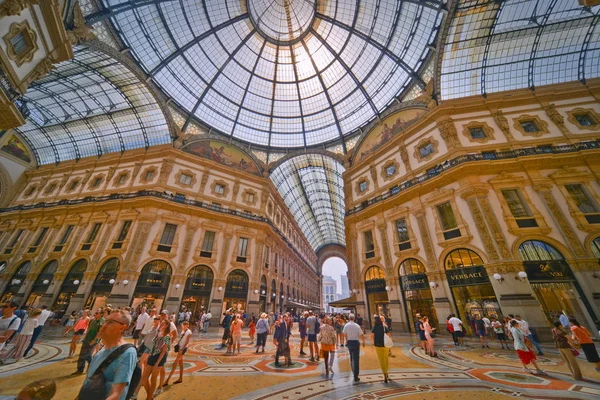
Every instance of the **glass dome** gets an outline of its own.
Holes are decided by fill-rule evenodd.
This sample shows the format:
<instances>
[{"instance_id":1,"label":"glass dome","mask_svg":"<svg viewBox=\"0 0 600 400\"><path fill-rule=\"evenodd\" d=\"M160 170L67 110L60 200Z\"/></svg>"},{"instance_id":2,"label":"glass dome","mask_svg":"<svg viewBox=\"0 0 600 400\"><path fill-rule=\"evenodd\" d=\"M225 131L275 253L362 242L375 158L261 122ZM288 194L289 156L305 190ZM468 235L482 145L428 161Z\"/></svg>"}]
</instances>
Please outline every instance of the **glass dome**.
<instances>
[{"instance_id":1,"label":"glass dome","mask_svg":"<svg viewBox=\"0 0 600 400\"><path fill-rule=\"evenodd\" d=\"M442 21L444 1L384 0L379 1L321 0L194 0L139 2L132 0L102 0L119 35L141 66L158 86L190 115L182 129L185 130L194 117L217 131L249 143L272 148L299 148L335 141L353 133L373 119L392 102L416 84L424 86L419 76L430 53Z\"/></svg>"}]
</instances>

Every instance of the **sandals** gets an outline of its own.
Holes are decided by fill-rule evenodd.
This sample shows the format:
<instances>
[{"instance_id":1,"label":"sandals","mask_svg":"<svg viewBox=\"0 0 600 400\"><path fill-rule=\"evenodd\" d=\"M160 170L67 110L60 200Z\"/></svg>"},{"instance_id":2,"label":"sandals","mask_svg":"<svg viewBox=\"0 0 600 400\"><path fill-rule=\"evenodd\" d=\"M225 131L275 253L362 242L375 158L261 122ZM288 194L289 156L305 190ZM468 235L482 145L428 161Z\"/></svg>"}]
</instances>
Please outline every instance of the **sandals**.
<instances>
[{"instance_id":1,"label":"sandals","mask_svg":"<svg viewBox=\"0 0 600 400\"><path fill-rule=\"evenodd\" d=\"M178 384L183 383L183 380L180 379L176 381L172 384Z\"/></svg>"}]
</instances>

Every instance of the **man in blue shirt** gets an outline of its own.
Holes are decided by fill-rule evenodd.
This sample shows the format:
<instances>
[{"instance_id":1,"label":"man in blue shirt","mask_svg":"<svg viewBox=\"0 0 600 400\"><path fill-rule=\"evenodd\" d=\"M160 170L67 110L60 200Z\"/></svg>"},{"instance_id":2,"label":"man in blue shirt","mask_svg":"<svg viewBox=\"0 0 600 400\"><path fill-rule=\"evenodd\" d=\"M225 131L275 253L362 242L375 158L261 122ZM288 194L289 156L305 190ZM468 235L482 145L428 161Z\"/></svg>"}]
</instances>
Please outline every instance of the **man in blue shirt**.
<instances>
[{"instance_id":1,"label":"man in blue shirt","mask_svg":"<svg viewBox=\"0 0 600 400\"><path fill-rule=\"evenodd\" d=\"M90 379L94 373L106 358L121 346L128 343L123 339L123 334L130 325L132 320L131 316L128 312L121 310L113 312L107 316L98 334L98 338L103 340L105 347L94 356L88 370L84 386L90 383ZM137 354L135 348L131 347L126 350L116 359L107 366L104 370L106 400L125 400L135 367L137 363Z\"/></svg>"}]
</instances>

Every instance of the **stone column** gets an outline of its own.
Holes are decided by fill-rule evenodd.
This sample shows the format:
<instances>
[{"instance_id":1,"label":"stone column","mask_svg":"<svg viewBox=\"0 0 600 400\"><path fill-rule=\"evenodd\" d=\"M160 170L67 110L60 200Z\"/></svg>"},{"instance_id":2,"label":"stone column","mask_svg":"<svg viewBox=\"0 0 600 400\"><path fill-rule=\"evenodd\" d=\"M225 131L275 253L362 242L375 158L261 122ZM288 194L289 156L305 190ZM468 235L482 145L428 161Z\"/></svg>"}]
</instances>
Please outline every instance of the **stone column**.
<instances>
[{"instance_id":1,"label":"stone column","mask_svg":"<svg viewBox=\"0 0 600 400\"><path fill-rule=\"evenodd\" d=\"M71 299L70 303L65 315L70 314L73 310L77 311L83 309L88 298L91 293L93 285L97 275L97 271L89 271L85 272L82 280L79 285L77 292Z\"/></svg>"},{"instance_id":2,"label":"stone column","mask_svg":"<svg viewBox=\"0 0 600 400\"><path fill-rule=\"evenodd\" d=\"M210 311L215 319L215 324L219 324L222 319L222 314L223 302L226 284L226 279L214 279L213 284L212 293L210 306ZM220 286L221 291L217 290Z\"/></svg>"},{"instance_id":3,"label":"stone column","mask_svg":"<svg viewBox=\"0 0 600 400\"><path fill-rule=\"evenodd\" d=\"M165 301L163 305L163 309L167 309L172 312L180 309L185 284L187 277L183 275L173 275L170 280L168 289L165 297ZM179 285L179 287L176 286Z\"/></svg>"},{"instance_id":4,"label":"stone column","mask_svg":"<svg viewBox=\"0 0 600 400\"><path fill-rule=\"evenodd\" d=\"M417 220L419 231L422 241L428 265L427 266L427 271L435 271L438 269L435 254L433 248L433 244L428 229L425 217L425 213L424 210L418 210L414 213Z\"/></svg>"}]
</instances>

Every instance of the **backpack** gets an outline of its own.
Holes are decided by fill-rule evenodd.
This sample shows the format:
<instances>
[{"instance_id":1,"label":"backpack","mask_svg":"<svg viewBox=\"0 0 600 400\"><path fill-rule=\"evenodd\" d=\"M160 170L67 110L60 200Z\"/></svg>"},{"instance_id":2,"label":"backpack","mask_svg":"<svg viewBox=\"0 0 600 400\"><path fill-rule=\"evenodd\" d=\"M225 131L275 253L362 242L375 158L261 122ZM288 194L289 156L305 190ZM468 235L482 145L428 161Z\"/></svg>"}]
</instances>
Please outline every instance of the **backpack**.
<instances>
[{"instance_id":1,"label":"backpack","mask_svg":"<svg viewBox=\"0 0 600 400\"><path fill-rule=\"evenodd\" d=\"M84 384L79 392L78 399L83 400L102 400L106 399L106 380L103 373L105 369L129 348L135 348L134 344L126 344L121 346L111 353L100 365L89 379L88 384ZM141 369L137 363L129 382L126 400L130 400L141 380Z\"/></svg>"},{"instance_id":2,"label":"backpack","mask_svg":"<svg viewBox=\"0 0 600 400\"><path fill-rule=\"evenodd\" d=\"M319 319L315 317L315 334L319 334L320 332L320 324Z\"/></svg>"}]
</instances>

